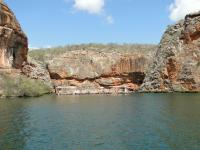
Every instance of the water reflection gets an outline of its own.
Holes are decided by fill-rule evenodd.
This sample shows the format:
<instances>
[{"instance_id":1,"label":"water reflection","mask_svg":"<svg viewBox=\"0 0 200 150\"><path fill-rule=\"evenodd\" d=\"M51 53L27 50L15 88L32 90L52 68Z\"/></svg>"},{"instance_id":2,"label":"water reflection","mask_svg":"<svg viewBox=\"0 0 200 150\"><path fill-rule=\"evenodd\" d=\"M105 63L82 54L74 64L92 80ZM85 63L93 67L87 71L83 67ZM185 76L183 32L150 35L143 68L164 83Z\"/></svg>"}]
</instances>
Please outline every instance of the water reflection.
<instances>
[{"instance_id":1,"label":"water reflection","mask_svg":"<svg viewBox=\"0 0 200 150\"><path fill-rule=\"evenodd\" d=\"M101 95L95 96L66 96L62 97L52 96L46 96L39 98L8 100L0 100L0 149L14 149L19 150L23 149L27 150L44 149L54 149L91 150L113 149L118 150L152 150L158 149L167 150L176 150L185 149L200 150L200 133L199 129L200 123L200 103L199 94L134 94L125 96L105 96Z\"/></svg>"}]
</instances>

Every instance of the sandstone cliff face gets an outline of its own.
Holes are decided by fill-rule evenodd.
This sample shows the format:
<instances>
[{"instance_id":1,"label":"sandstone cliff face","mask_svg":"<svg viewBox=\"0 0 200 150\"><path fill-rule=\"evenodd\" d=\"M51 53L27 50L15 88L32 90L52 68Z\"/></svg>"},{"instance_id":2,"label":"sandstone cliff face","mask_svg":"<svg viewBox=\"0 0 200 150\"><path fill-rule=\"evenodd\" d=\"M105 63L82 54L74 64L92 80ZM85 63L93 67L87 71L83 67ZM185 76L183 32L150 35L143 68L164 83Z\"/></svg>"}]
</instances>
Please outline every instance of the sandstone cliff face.
<instances>
[{"instance_id":1,"label":"sandstone cliff face","mask_svg":"<svg viewBox=\"0 0 200 150\"><path fill-rule=\"evenodd\" d=\"M22 68L22 64L27 61L28 43L26 35L22 31L20 26L13 13L4 2L0 2L0 68L13 68L11 67L18 68Z\"/></svg>"},{"instance_id":2,"label":"sandstone cliff face","mask_svg":"<svg viewBox=\"0 0 200 150\"><path fill-rule=\"evenodd\" d=\"M145 55L138 52L132 53L127 53L115 51L106 51L77 50L73 50L75 51L70 51L62 55L57 57L50 61L48 66L48 70L53 81L56 89L60 90L61 94L64 93L71 94L102 93L128 93L132 91L136 91L143 82L145 75L145 71L152 59L152 51L147 52ZM64 91L62 91L62 87L64 87Z\"/></svg>"},{"instance_id":3,"label":"sandstone cliff face","mask_svg":"<svg viewBox=\"0 0 200 150\"><path fill-rule=\"evenodd\" d=\"M0 97L24 96L39 96L51 92L51 83L50 79L49 74L46 69L35 63L29 62L27 61L28 45L28 41L26 36L22 30L12 11L8 8L9 7L0 0Z\"/></svg>"},{"instance_id":4,"label":"sandstone cliff face","mask_svg":"<svg viewBox=\"0 0 200 150\"><path fill-rule=\"evenodd\" d=\"M196 13L185 16L185 20L183 20L174 25L169 27L164 34L160 43L157 51L155 55L155 59L148 71L144 83L141 87L141 91L154 92L171 92L175 91L184 92L200 92L200 12Z\"/></svg>"}]
</instances>

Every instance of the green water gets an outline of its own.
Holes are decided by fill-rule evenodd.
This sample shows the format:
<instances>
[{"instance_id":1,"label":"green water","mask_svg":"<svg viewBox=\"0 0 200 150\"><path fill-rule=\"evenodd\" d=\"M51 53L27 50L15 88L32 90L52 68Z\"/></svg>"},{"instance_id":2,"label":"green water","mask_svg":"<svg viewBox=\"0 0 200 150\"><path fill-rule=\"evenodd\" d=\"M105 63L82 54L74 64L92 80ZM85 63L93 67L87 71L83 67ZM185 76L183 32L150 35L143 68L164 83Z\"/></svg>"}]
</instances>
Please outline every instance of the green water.
<instances>
[{"instance_id":1,"label":"green water","mask_svg":"<svg viewBox=\"0 0 200 150\"><path fill-rule=\"evenodd\" d=\"M14 99L10 99L0 100L0 150L87 150L200 150L200 94L134 94L125 96L65 96L61 97L53 96L46 96L38 98Z\"/></svg>"}]
</instances>

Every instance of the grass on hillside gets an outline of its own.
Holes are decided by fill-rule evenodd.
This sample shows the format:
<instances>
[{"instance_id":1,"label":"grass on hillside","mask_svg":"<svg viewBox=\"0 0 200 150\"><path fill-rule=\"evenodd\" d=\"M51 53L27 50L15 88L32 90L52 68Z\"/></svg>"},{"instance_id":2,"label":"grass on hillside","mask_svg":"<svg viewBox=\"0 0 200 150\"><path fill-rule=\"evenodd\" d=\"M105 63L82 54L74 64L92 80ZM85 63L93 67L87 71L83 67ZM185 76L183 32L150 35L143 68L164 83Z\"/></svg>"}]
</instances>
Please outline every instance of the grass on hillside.
<instances>
[{"instance_id":1,"label":"grass on hillside","mask_svg":"<svg viewBox=\"0 0 200 150\"><path fill-rule=\"evenodd\" d=\"M75 50L85 50L104 51L110 51L129 52L140 52L147 53L151 51L156 49L156 45L146 44L125 44L121 45L115 44L105 44L107 45L101 44L82 44L80 45L71 45L67 46L50 48L46 49L30 50L29 52L29 56L37 61L43 62L45 63L49 60L53 59L56 56L58 56L64 53Z\"/></svg>"}]
</instances>

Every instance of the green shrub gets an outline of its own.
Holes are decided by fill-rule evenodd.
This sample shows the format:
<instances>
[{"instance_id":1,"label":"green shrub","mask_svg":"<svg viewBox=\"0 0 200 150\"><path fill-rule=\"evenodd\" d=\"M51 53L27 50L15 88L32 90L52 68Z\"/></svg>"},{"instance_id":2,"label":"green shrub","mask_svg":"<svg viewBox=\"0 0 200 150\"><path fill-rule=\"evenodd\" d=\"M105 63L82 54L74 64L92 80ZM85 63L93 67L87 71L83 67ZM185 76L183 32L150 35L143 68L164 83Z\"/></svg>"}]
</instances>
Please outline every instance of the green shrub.
<instances>
[{"instance_id":1,"label":"green shrub","mask_svg":"<svg viewBox=\"0 0 200 150\"><path fill-rule=\"evenodd\" d=\"M20 75L12 76L4 74L1 74L0 77L0 82L1 96L7 97L22 96L40 96L44 94L50 93L51 91L50 87L46 85L43 81L38 80L30 79L25 76Z\"/></svg>"}]
</instances>

